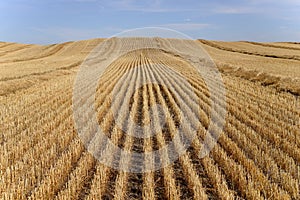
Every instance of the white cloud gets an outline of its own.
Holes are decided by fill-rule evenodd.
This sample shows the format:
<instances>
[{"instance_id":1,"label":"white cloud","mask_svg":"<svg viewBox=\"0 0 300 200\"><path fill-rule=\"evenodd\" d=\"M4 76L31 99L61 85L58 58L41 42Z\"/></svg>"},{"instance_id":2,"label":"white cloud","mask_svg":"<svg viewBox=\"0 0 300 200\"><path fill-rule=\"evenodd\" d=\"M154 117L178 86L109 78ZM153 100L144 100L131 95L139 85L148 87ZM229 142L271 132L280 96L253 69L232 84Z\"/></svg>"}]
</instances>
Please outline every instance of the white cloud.
<instances>
[{"instance_id":1,"label":"white cloud","mask_svg":"<svg viewBox=\"0 0 300 200\"><path fill-rule=\"evenodd\" d=\"M300 1L298 0L250 0L249 2L253 4L259 4L259 5L263 4L276 5L274 4L281 5L300 5Z\"/></svg>"},{"instance_id":2,"label":"white cloud","mask_svg":"<svg viewBox=\"0 0 300 200\"><path fill-rule=\"evenodd\" d=\"M80 1L96 1L104 7L111 10L116 11L128 11L149 12L155 13L155 12L159 13L176 12L200 11L203 11L203 8L196 8L192 6L184 7L180 7L172 5L173 4L163 5L166 3L161 0L151 0L147 1L135 0L116 0L112 1L82 0L77 0Z\"/></svg>"},{"instance_id":3,"label":"white cloud","mask_svg":"<svg viewBox=\"0 0 300 200\"><path fill-rule=\"evenodd\" d=\"M161 7L161 1L159 0L146 1L130 0L116 0L114 1L110 1L106 3L106 6L114 10L133 11L153 12L166 12L170 9L165 9Z\"/></svg>"},{"instance_id":4,"label":"white cloud","mask_svg":"<svg viewBox=\"0 0 300 200\"><path fill-rule=\"evenodd\" d=\"M76 2L80 2L84 3L89 2L97 2L97 0L75 0Z\"/></svg>"},{"instance_id":5,"label":"white cloud","mask_svg":"<svg viewBox=\"0 0 300 200\"><path fill-rule=\"evenodd\" d=\"M180 31L191 31L198 30L210 27L211 26L210 24L200 23L172 23L170 24L164 24L159 26L159 27L163 27L172 29Z\"/></svg>"},{"instance_id":6,"label":"white cloud","mask_svg":"<svg viewBox=\"0 0 300 200\"><path fill-rule=\"evenodd\" d=\"M53 36L58 37L64 40L76 40L80 38L84 38L89 37L92 35L96 34L97 31L93 30L85 30L73 28L57 27L50 27L42 28L36 27L31 29L42 33L45 34Z\"/></svg>"},{"instance_id":7,"label":"white cloud","mask_svg":"<svg viewBox=\"0 0 300 200\"><path fill-rule=\"evenodd\" d=\"M233 6L229 7L221 6L212 10L214 11L212 12L219 14L244 14L253 13L257 13L261 12L261 10L257 8L250 7L246 6L248 7L235 7Z\"/></svg>"},{"instance_id":8,"label":"white cloud","mask_svg":"<svg viewBox=\"0 0 300 200\"><path fill-rule=\"evenodd\" d=\"M107 37L111 37L111 36L124 30L124 29L118 27L114 27L113 26L109 27L105 27L96 29L79 29L75 28L57 27L42 27L44 28L37 27L33 27L31 28L32 30L43 34L44 35L48 36L50 38L54 38L58 41L62 42L67 41L73 41L87 39L96 38Z\"/></svg>"}]
</instances>

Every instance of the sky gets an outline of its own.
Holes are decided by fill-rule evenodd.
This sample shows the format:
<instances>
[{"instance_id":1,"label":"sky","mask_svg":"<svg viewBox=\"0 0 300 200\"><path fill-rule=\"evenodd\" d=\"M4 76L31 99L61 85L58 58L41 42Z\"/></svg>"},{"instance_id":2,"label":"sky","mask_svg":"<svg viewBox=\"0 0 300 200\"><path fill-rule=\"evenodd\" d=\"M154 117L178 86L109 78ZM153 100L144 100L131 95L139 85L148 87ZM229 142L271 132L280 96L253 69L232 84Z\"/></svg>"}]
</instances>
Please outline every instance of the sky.
<instances>
[{"instance_id":1,"label":"sky","mask_svg":"<svg viewBox=\"0 0 300 200\"><path fill-rule=\"evenodd\" d=\"M213 40L236 41L245 40L262 42L281 41L296 41L300 42L300 0L180 0L85 0L0 0L0 41L25 43L36 44L48 44L87 39L96 38L108 38L123 31L130 29L146 27L159 27L173 29L181 32L195 39L199 38Z\"/></svg>"}]
</instances>

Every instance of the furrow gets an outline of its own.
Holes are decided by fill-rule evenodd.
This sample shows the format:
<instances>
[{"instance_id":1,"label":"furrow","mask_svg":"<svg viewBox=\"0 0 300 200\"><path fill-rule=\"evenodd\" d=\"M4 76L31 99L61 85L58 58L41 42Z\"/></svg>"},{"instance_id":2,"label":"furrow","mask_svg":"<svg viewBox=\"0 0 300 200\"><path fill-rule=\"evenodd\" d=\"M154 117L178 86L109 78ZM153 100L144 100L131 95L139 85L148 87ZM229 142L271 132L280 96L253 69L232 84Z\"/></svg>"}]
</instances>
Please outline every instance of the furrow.
<instances>
[{"instance_id":1,"label":"furrow","mask_svg":"<svg viewBox=\"0 0 300 200\"><path fill-rule=\"evenodd\" d=\"M167 166L162 169L162 173L164 182L165 197L168 199L180 199L181 194L180 193L180 189L176 186L176 182L174 176L174 172L171 166ZM165 140L161 132L157 132L156 135L157 141L160 148L165 146ZM154 89L151 84L149 88L150 90L149 94L150 96L150 102L151 104L155 104L157 100L155 96L154 95ZM169 160L167 151L166 153L165 151L164 153L160 155L161 159L166 161L167 162ZM151 69L149 73L150 77L154 78L153 72ZM156 110L154 110L153 113L154 116L158 116L158 114ZM159 126L157 123L156 126Z\"/></svg>"},{"instance_id":2,"label":"furrow","mask_svg":"<svg viewBox=\"0 0 300 200\"><path fill-rule=\"evenodd\" d=\"M283 195L284 197L285 193L281 191L280 190L280 189L275 186L277 185L269 184L269 183L266 178L260 171L261 170L257 170L257 167L252 168L251 169L248 163L252 163L252 167L253 167L253 161L247 159L243 154L240 149L236 148L234 149L238 150L234 152L238 153L235 155L240 157L238 158L245 160L244 166L251 175L258 179L257 181L257 182L261 182L259 181L260 180L262 176L264 181L263 181L265 185L263 186L265 189L261 191L268 192L269 188L269 187L273 189L273 191L279 195ZM223 138L227 140L222 142L223 149L224 148L226 148L226 150L230 152L227 145L229 143L234 144L227 138ZM219 140L218 139L219 143L221 139L223 139L222 134L221 133ZM215 128L218 128L216 125ZM223 145L225 145L225 147L224 147ZM270 193L267 194L270 195ZM175 84L174 86L176 86ZM254 169L256 170L253 170ZM275 192L276 191L278 192Z\"/></svg>"},{"instance_id":3,"label":"furrow","mask_svg":"<svg viewBox=\"0 0 300 200\"><path fill-rule=\"evenodd\" d=\"M218 48L217 49L231 52L243 54L255 56L271 58L277 59L281 59L292 60L300 61L300 58L296 56L287 56L279 55L269 54L265 54L253 52L248 51L244 50L232 49L233 48L224 47L209 41L204 40L200 40L199 42L214 48Z\"/></svg>"},{"instance_id":4,"label":"furrow","mask_svg":"<svg viewBox=\"0 0 300 200\"><path fill-rule=\"evenodd\" d=\"M201 180L198 175L194 167L191 162L189 155L188 154L183 154L179 159L180 164L182 165L182 169L180 170L181 167L179 167L179 171L178 176L180 176L180 172L182 170L185 178L187 178L187 183L188 181L189 187L184 191L182 191L182 194L187 193L188 189L189 190L193 191L194 198L197 199L207 199L208 197L204 188L203 188ZM171 134L171 137L174 139L177 127L176 126L170 115L170 112L168 112L166 118L170 120L167 121L168 128L169 126L168 130ZM159 100L162 105L166 107L168 107L167 105L166 98L163 97L160 90L157 88L158 90ZM178 140L180 141L175 141L175 148L178 150L184 146L185 141L182 141ZM172 103L172 97L167 90L163 91L167 94L168 98L171 102L170 103L170 107L172 107L176 105L177 104L173 101ZM159 72L155 72L158 76L157 78L161 80L161 82L166 82L166 80L163 80ZM184 128L188 131L191 130L191 125ZM172 81L177 82L177 78ZM186 198L188 197L183 197Z\"/></svg>"},{"instance_id":5,"label":"furrow","mask_svg":"<svg viewBox=\"0 0 300 200\"><path fill-rule=\"evenodd\" d=\"M135 181L132 181L133 177L137 175L135 174L130 174L127 172L131 167L131 163L130 158L125 157L121 152L120 158L120 162L119 165L124 169L127 171L121 171L116 180L115 187L114 199L140 199L141 197L135 195L141 194L141 191L139 191L139 188L134 188L135 186ZM128 118L130 114L133 117L137 115L138 115L138 106L139 99L140 97L138 92L137 91L133 91L134 89L134 85L141 83L141 71L143 70L141 66L139 66L139 63L134 63L133 61L132 66L135 68L134 73L136 77L135 80L131 80L130 86L128 91L126 92L133 95L133 100L131 109L129 114L121 111L123 110L121 107L120 112L121 114ZM130 136L126 136L125 139L124 144L124 148L121 149L124 151L131 152L132 146L133 146L134 138ZM136 124L130 123L126 129L129 133L134 131L134 127L132 127ZM128 107L129 106L127 103L121 105L124 106ZM135 193L131 193L132 190L135 190ZM125 132L125 134L129 134L127 133ZM130 183L132 184L127 184Z\"/></svg>"}]
</instances>

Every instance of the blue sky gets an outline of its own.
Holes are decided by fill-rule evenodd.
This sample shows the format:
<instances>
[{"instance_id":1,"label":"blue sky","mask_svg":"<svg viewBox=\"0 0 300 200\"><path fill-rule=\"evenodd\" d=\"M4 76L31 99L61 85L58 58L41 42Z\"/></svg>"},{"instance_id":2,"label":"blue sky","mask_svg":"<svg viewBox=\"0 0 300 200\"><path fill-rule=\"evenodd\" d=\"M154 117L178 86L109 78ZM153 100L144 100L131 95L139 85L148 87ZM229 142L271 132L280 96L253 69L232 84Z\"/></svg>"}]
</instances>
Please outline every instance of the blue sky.
<instances>
[{"instance_id":1,"label":"blue sky","mask_svg":"<svg viewBox=\"0 0 300 200\"><path fill-rule=\"evenodd\" d=\"M194 38L200 38L216 40L226 40L233 41L240 40L263 41L300 41L300 0L206 0L112 0L110 1L100 0L0 0L0 41L43 44L102 37L109 37L122 31L129 29L145 27L163 27L177 30Z\"/></svg>"}]
</instances>

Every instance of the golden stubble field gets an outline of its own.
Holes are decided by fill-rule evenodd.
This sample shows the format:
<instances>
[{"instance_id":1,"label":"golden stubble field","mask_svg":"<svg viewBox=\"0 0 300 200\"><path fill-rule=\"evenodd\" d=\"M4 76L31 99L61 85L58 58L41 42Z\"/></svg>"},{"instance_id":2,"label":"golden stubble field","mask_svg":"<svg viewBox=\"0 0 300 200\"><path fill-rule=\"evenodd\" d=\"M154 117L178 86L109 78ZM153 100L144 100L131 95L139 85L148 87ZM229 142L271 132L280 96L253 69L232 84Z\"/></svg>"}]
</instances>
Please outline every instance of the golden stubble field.
<instances>
[{"instance_id":1,"label":"golden stubble field","mask_svg":"<svg viewBox=\"0 0 300 200\"><path fill-rule=\"evenodd\" d=\"M98 85L95 100L98 123L114 144L127 151L148 152L162 148L171 141L180 118L178 102L186 102L189 106L198 103L199 111L194 111L199 116L197 136L185 153L172 164L159 170L143 173L131 173L119 171L101 163L87 151L75 129L72 106L72 98L74 82L81 64L94 47L104 41L103 38L43 46L0 42L0 199L256 199L299 199L300 163L300 103L298 97L300 93L300 44L288 43L225 42L204 40L188 41L202 46L214 60L220 70L226 89L226 122L223 129L218 128L218 124L213 125L220 134L219 140L207 157L199 159L198 153L202 147L202 142L210 122L210 96L205 83L192 66L179 56L157 49L145 49L133 51L119 58L109 66ZM123 74L130 71L126 84L120 87L120 93L124 94L138 82L149 77L165 82L168 88L158 84L148 84L135 91L130 102L130 114L137 124L143 125L151 123L149 109L156 102L166 108L166 125L152 137L145 139L136 138L128 135L118 127L110 110L112 90ZM193 88L198 100L189 97L185 87L164 69L156 66L157 62L163 64L185 77ZM162 46L167 45L186 45L184 41L169 40L156 38L155 42ZM105 54L112 54L117 46L117 40L112 40ZM120 162L113 151L107 162ZM175 98L169 87L174 87L181 99ZM132 39L132 42L150 42L139 39Z\"/></svg>"}]
</instances>

